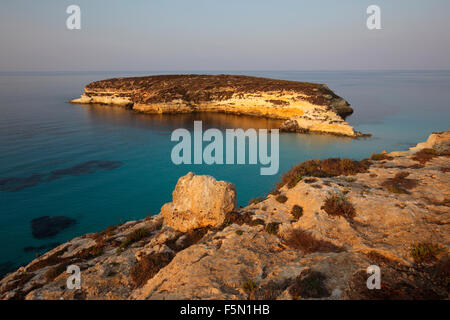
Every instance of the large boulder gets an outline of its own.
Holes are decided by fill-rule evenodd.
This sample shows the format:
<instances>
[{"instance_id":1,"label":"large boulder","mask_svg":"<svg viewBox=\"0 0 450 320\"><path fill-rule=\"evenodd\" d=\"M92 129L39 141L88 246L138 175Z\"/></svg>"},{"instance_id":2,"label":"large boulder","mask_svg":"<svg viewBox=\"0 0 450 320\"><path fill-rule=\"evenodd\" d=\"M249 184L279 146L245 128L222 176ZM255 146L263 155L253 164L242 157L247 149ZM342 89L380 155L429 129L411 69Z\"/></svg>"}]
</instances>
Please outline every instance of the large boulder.
<instances>
[{"instance_id":1,"label":"large boulder","mask_svg":"<svg viewBox=\"0 0 450 320\"><path fill-rule=\"evenodd\" d=\"M164 205L161 209L161 213L164 218L164 223L174 229L182 232L186 232L195 229L210 226L216 226L224 222L226 214L232 211L236 208L236 194L234 185L228 182L222 181L218 181L213 177L205 175L198 175L191 172L179 179L173 193L173 201Z\"/></svg>"}]
</instances>

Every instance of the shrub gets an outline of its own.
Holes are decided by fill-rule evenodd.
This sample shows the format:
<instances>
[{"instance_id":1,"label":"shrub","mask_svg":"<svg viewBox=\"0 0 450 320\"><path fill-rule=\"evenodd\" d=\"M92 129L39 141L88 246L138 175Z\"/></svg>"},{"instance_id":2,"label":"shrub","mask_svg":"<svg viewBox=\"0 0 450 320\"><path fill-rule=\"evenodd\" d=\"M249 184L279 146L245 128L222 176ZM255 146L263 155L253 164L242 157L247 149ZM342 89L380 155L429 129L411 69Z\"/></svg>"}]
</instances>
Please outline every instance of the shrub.
<instances>
[{"instance_id":1,"label":"shrub","mask_svg":"<svg viewBox=\"0 0 450 320\"><path fill-rule=\"evenodd\" d=\"M103 246L97 245L93 246L92 247L83 249L76 254L76 255L79 259L86 260L94 258L102 254L103 252Z\"/></svg>"},{"instance_id":2,"label":"shrub","mask_svg":"<svg viewBox=\"0 0 450 320\"><path fill-rule=\"evenodd\" d=\"M131 268L130 273L130 277L133 284L138 288L144 285L147 281L155 276L159 271L161 269L170 263L173 258L173 254L168 252L164 252L160 253L156 253L147 255L143 257Z\"/></svg>"},{"instance_id":3,"label":"shrub","mask_svg":"<svg viewBox=\"0 0 450 320\"><path fill-rule=\"evenodd\" d=\"M249 225L254 226L261 225L265 226L265 221L262 219L255 219L251 221L250 221Z\"/></svg>"},{"instance_id":4,"label":"shrub","mask_svg":"<svg viewBox=\"0 0 450 320\"><path fill-rule=\"evenodd\" d=\"M438 259L439 254L440 254L446 251L446 249L436 244L432 243L424 242L420 242L422 243L413 244L410 249L411 255L416 263L432 262Z\"/></svg>"},{"instance_id":5,"label":"shrub","mask_svg":"<svg viewBox=\"0 0 450 320\"><path fill-rule=\"evenodd\" d=\"M342 175L354 175L358 173L366 172L370 165L370 161L366 160L358 161L351 160L349 159L331 158L324 160L309 160L299 164L286 173L282 175L281 181L276 186L277 190L286 185L291 188L297 184L300 178L307 176L320 177L332 177Z\"/></svg>"},{"instance_id":6,"label":"shrub","mask_svg":"<svg viewBox=\"0 0 450 320\"><path fill-rule=\"evenodd\" d=\"M303 230L299 229L294 229L285 236L284 240L287 245L293 248L301 250L305 254L309 254L315 252L340 252L344 250L330 242L325 241L316 239L309 233Z\"/></svg>"},{"instance_id":7,"label":"shrub","mask_svg":"<svg viewBox=\"0 0 450 320\"><path fill-rule=\"evenodd\" d=\"M133 231L126 236L126 239L123 243L122 241L121 247L127 247L134 243L139 241L151 235L151 231L147 228L140 228Z\"/></svg>"},{"instance_id":8,"label":"shrub","mask_svg":"<svg viewBox=\"0 0 450 320\"><path fill-rule=\"evenodd\" d=\"M386 153L376 154L372 153L371 157L370 158L370 159L375 161L386 160L391 160L394 158L390 156L389 157Z\"/></svg>"},{"instance_id":9,"label":"shrub","mask_svg":"<svg viewBox=\"0 0 450 320\"><path fill-rule=\"evenodd\" d=\"M302 272L294 281L294 284L289 288L289 292L294 299L299 299L300 297L307 298L318 298L327 297L331 295L325 284L326 277L323 273L315 271L308 271L310 270Z\"/></svg>"},{"instance_id":10,"label":"shrub","mask_svg":"<svg viewBox=\"0 0 450 320\"><path fill-rule=\"evenodd\" d=\"M248 295L251 300L273 300L277 299L284 290L289 286L290 282L288 279L281 281L277 281L271 280L267 283L255 289Z\"/></svg>"},{"instance_id":11,"label":"shrub","mask_svg":"<svg viewBox=\"0 0 450 320\"><path fill-rule=\"evenodd\" d=\"M422 164L423 164L429 161L435 157L439 155L437 151L433 149L427 148L425 148L415 153L415 154L412 158L412 159L421 163Z\"/></svg>"},{"instance_id":12,"label":"shrub","mask_svg":"<svg viewBox=\"0 0 450 320\"><path fill-rule=\"evenodd\" d=\"M275 196L280 194L281 192L277 189L275 189L271 191L270 190L269 195L274 195Z\"/></svg>"},{"instance_id":13,"label":"shrub","mask_svg":"<svg viewBox=\"0 0 450 320\"><path fill-rule=\"evenodd\" d=\"M280 203L284 203L289 199L284 195L279 195L274 199Z\"/></svg>"},{"instance_id":14,"label":"shrub","mask_svg":"<svg viewBox=\"0 0 450 320\"><path fill-rule=\"evenodd\" d=\"M402 172L398 172L393 178L389 178L384 181L381 185L381 186L386 187L388 191L393 193L400 194L408 194L408 190L412 189L418 185L418 181L415 179L411 179L405 178L410 175L408 174L410 173L404 171Z\"/></svg>"},{"instance_id":15,"label":"shrub","mask_svg":"<svg viewBox=\"0 0 450 320\"><path fill-rule=\"evenodd\" d=\"M297 174L297 175L294 179L290 180L287 184L287 187L290 189L296 186L298 183L299 182L303 179L303 176L301 174Z\"/></svg>"},{"instance_id":16,"label":"shrub","mask_svg":"<svg viewBox=\"0 0 450 320\"><path fill-rule=\"evenodd\" d=\"M291 212L290 212L293 217L297 220L303 215L303 209L302 207L298 205L294 205L291 210Z\"/></svg>"},{"instance_id":17,"label":"shrub","mask_svg":"<svg viewBox=\"0 0 450 320\"><path fill-rule=\"evenodd\" d=\"M248 279L242 283L242 289L248 294L249 294L257 288L257 284L254 280L250 279Z\"/></svg>"},{"instance_id":18,"label":"shrub","mask_svg":"<svg viewBox=\"0 0 450 320\"><path fill-rule=\"evenodd\" d=\"M251 215L247 212L240 213L235 211L234 211L227 213L223 222L219 229L223 229L228 226L234 224L243 225L241 224L249 223L253 220L252 219Z\"/></svg>"},{"instance_id":19,"label":"shrub","mask_svg":"<svg viewBox=\"0 0 450 320\"><path fill-rule=\"evenodd\" d=\"M270 234L272 234L276 235L278 232L279 227L280 223L276 222L271 222L266 225L265 230L267 232Z\"/></svg>"},{"instance_id":20,"label":"shrub","mask_svg":"<svg viewBox=\"0 0 450 320\"><path fill-rule=\"evenodd\" d=\"M265 200L265 198L259 197L255 198L254 198L249 201L249 205L257 204Z\"/></svg>"},{"instance_id":21,"label":"shrub","mask_svg":"<svg viewBox=\"0 0 450 320\"><path fill-rule=\"evenodd\" d=\"M348 201L346 195L342 194L333 193L328 196L325 201L321 209L325 210L329 215L334 216L340 216L351 219L357 214L353 205L353 204Z\"/></svg>"}]
</instances>

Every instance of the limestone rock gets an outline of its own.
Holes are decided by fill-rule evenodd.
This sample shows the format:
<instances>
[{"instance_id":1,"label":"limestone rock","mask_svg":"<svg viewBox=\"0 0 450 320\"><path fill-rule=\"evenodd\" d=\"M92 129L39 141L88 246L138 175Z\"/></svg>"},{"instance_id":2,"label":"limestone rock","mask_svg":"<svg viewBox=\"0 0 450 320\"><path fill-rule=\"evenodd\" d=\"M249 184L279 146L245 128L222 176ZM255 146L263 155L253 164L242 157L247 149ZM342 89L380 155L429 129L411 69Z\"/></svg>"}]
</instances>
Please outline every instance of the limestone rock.
<instances>
[{"instance_id":1,"label":"limestone rock","mask_svg":"<svg viewBox=\"0 0 450 320\"><path fill-rule=\"evenodd\" d=\"M421 150L426 149L433 149L441 154L448 153L450 152L450 130L446 131L433 133L428 137L427 141L418 143L416 146L411 148L407 151L395 151L390 153L391 156L404 156L413 154Z\"/></svg>"},{"instance_id":2,"label":"limestone rock","mask_svg":"<svg viewBox=\"0 0 450 320\"><path fill-rule=\"evenodd\" d=\"M85 88L84 94L79 99L73 99L71 103L88 104L103 104L123 106L142 113L158 113L224 112L232 114L258 116L275 119L289 120L301 117L301 121L297 120L298 129L289 131L294 132L311 131L357 137L351 125L342 119L353 112L347 101L337 95L324 84L320 84L253 77L238 75L159 75L157 76L109 79L90 83Z\"/></svg>"},{"instance_id":3,"label":"limestone rock","mask_svg":"<svg viewBox=\"0 0 450 320\"><path fill-rule=\"evenodd\" d=\"M212 177L204 175L200 176L190 172L185 176L180 178L173 192L173 201L164 205L160 211L164 219L165 224L176 230L183 232L199 228L210 226L217 226L223 222L226 214L230 212L236 208L236 194L234 185L224 181L218 181Z\"/></svg>"}]
</instances>

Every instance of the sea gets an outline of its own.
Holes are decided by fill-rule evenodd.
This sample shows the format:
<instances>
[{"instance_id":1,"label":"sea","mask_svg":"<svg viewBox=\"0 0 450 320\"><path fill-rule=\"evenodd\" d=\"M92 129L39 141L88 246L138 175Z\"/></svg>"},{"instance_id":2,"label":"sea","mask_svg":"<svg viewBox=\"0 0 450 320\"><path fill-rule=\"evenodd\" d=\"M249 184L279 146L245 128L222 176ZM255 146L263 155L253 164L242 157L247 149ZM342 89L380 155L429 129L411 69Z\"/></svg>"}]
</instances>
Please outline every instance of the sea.
<instances>
[{"instance_id":1,"label":"sea","mask_svg":"<svg viewBox=\"0 0 450 320\"><path fill-rule=\"evenodd\" d=\"M383 151L405 150L428 137L431 132L450 130L450 71L219 71L158 72L0 72L0 277L57 245L80 235L100 231L108 226L157 214L164 203L171 201L173 190L179 178L189 172L212 175L217 179L235 183L239 206L245 206L252 198L264 196L273 189L282 174L298 163L310 159L323 159L333 157L345 157L358 160ZM186 128L192 132L194 120L201 120L204 128L232 129L241 128L277 128L279 121L254 117L222 114L156 115L139 114L123 108L101 105L79 105L67 103L71 99L79 97L85 85L93 81L116 77L139 76L171 73L238 74L327 84L333 91L351 103L354 113L346 119L357 131L373 134L370 138L354 139L329 135L279 133L279 172L275 175L260 175L261 164L219 165L175 165L171 159L171 151L177 142L171 141L171 133L178 128ZM38 239L32 234L31 221L44 216L63 216L73 219L77 222L53 236Z\"/></svg>"}]
</instances>

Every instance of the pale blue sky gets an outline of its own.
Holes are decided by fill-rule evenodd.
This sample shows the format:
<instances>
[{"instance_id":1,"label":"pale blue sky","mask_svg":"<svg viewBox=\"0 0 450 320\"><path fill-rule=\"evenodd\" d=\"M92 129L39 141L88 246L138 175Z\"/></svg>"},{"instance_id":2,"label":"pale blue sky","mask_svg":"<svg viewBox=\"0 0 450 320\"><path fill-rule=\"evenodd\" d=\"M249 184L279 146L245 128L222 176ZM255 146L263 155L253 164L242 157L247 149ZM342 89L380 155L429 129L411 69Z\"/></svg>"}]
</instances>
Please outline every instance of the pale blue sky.
<instances>
[{"instance_id":1,"label":"pale blue sky","mask_svg":"<svg viewBox=\"0 0 450 320\"><path fill-rule=\"evenodd\" d=\"M0 0L0 71L59 71L226 70L306 70L411 69L450 69L450 1L445 0L255 0L40 0ZM82 12L82 29L78 31L66 30L66 7L71 4L80 5ZM366 27L366 8L372 4L380 5L382 12L382 30L369 31Z\"/></svg>"}]
</instances>

